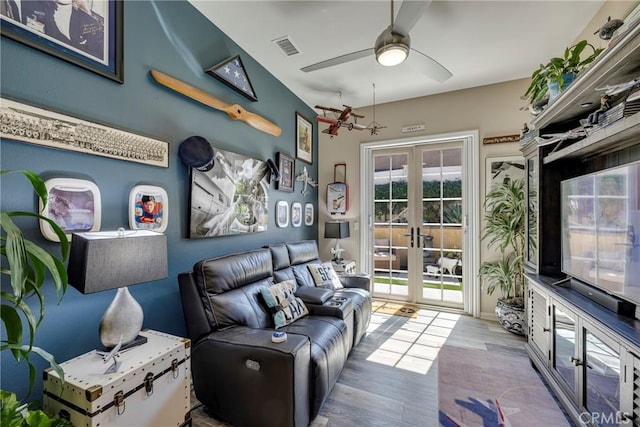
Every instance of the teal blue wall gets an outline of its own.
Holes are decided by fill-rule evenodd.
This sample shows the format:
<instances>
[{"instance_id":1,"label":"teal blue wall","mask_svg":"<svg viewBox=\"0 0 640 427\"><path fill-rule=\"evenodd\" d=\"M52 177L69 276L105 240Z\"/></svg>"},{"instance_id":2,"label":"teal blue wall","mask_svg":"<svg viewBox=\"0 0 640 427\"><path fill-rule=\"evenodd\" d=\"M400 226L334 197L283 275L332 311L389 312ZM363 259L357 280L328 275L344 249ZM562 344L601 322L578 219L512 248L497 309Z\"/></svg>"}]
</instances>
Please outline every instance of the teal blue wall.
<instances>
[{"instance_id":1,"label":"teal blue wall","mask_svg":"<svg viewBox=\"0 0 640 427\"><path fill-rule=\"evenodd\" d=\"M0 142L0 169L30 169L46 177L68 177L92 180L100 188L102 199L102 231L128 225L128 193L137 184L157 185L167 189L170 215L168 227L169 279L131 287L130 291L143 307L145 314L144 327L184 336L185 328L176 279L177 274L190 269L197 260L287 240L317 239L317 226L278 229L275 224L275 205L278 200L312 202L317 209L317 190L303 197L299 182L294 193L279 192L272 183L269 194L269 231L254 234L192 240L187 238L188 218L189 171L177 156L179 144L191 135L202 135L218 148L265 160L280 151L295 157L295 111L311 119L316 114L186 1L126 1L124 9L124 84L119 84L96 74L3 37L0 42L1 79L0 88L2 96L47 109L164 140L170 142L169 169L72 152L52 149L6 140ZM37 333L36 344L53 353L59 362L89 351L99 345L97 328L102 315L116 291L83 295L71 287L58 305L52 287L46 286L46 318ZM236 103L278 124L284 132L277 138L230 119L224 114L189 100L155 83L149 75L149 69L157 69L194 85L230 103ZM240 54L259 101L251 102L204 73L205 69L235 54ZM19 175L3 176L0 184L2 210L37 211L35 198L27 181ZM16 365L8 353L1 355L1 389L13 391L25 399L28 383L27 364ZM53 251L57 248L42 237L35 222L25 222L27 237ZM42 389L40 375L30 399L40 399ZM44 369L46 364L34 356L38 370ZM317 164L308 167L313 177L317 177ZM2 275L2 288L8 287L7 278ZM303 163L297 162L296 169L302 170ZM317 160L317 145L313 156Z\"/></svg>"}]
</instances>

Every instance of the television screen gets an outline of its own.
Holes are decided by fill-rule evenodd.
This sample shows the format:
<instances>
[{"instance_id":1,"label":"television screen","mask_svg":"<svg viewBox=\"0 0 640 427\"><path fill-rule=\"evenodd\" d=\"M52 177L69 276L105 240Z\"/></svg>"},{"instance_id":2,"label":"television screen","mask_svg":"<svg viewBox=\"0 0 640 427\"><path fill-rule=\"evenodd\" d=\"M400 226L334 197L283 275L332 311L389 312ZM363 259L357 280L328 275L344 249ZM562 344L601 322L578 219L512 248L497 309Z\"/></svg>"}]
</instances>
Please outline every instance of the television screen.
<instances>
[{"instance_id":1,"label":"television screen","mask_svg":"<svg viewBox=\"0 0 640 427\"><path fill-rule=\"evenodd\" d=\"M640 304L640 162L635 162L624 166L613 168L563 181L561 185L562 197L562 271L570 276L627 300Z\"/></svg>"}]
</instances>

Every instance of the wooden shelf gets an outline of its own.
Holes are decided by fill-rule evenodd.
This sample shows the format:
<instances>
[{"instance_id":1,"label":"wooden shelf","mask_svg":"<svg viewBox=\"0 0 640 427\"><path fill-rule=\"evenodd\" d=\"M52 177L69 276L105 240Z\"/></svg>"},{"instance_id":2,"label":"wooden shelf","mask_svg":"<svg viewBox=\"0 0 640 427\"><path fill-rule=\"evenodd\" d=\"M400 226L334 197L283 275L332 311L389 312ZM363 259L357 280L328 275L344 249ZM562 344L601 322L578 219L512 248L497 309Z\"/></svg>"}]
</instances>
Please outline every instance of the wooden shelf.
<instances>
[{"instance_id":1,"label":"wooden shelf","mask_svg":"<svg viewBox=\"0 0 640 427\"><path fill-rule=\"evenodd\" d=\"M587 157L592 154L596 153L600 154L615 150L622 149L635 144L639 144L640 132L640 112L634 115L621 119L583 139L576 142L562 149L551 153L543 158L543 163L547 164L562 158L573 157Z\"/></svg>"},{"instance_id":2,"label":"wooden shelf","mask_svg":"<svg viewBox=\"0 0 640 427\"><path fill-rule=\"evenodd\" d=\"M531 125L537 129L541 129L551 124L578 118L586 118L589 112L600 106L600 97L603 91L597 91L596 88L627 82L640 76L640 22L632 28L611 46L606 49L587 69L581 71L574 82L550 105L531 121ZM581 107L586 103L591 103L591 107Z\"/></svg>"}]
</instances>

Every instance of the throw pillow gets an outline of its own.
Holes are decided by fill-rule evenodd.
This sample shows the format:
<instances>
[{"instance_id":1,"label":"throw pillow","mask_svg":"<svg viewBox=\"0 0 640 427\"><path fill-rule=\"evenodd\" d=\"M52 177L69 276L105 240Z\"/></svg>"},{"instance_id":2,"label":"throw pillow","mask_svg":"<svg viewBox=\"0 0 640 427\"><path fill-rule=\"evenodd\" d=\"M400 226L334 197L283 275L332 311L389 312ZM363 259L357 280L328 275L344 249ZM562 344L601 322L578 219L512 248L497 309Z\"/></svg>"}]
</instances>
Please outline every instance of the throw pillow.
<instances>
[{"instance_id":1,"label":"throw pillow","mask_svg":"<svg viewBox=\"0 0 640 427\"><path fill-rule=\"evenodd\" d=\"M327 262L328 263L316 264L309 264L307 267L312 276L317 287L324 287L335 290L344 288L340 280L331 263Z\"/></svg>"},{"instance_id":2,"label":"throw pillow","mask_svg":"<svg viewBox=\"0 0 640 427\"><path fill-rule=\"evenodd\" d=\"M269 287L265 287L260 290L262 297L272 313L276 329L287 325L308 314L308 309L302 300L294 296L295 288L294 280L289 280L272 285Z\"/></svg>"}]
</instances>

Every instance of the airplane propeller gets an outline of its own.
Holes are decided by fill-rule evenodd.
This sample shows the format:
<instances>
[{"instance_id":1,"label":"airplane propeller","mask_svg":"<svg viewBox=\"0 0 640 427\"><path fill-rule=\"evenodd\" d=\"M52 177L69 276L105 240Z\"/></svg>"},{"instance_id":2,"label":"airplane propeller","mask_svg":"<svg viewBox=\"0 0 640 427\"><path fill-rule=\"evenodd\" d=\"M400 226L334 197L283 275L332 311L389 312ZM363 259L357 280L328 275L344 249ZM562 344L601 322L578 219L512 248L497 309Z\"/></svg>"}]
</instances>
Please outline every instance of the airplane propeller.
<instances>
[{"instance_id":1,"label":"airplane propeller","mask_svg":"<svg viewBox=\"0 0 640 427\"><path fill-rule=\"evenodd\" d=\"M384 30L377 38L374 47L361 50L332 58L301 68L301 71L308 72L324 69L370 56L374 56L390 44L398 45L405 50L408 56L410 52L414 52L411 61L428 76L439 82L443 82L452 77L452 73L434 59L424 53L410 47L410 38L409 33L429 6L432 1L403 1L394 24L393 7L393 0L391 0L391 25Z\"/></svg>"}]
</instances>

